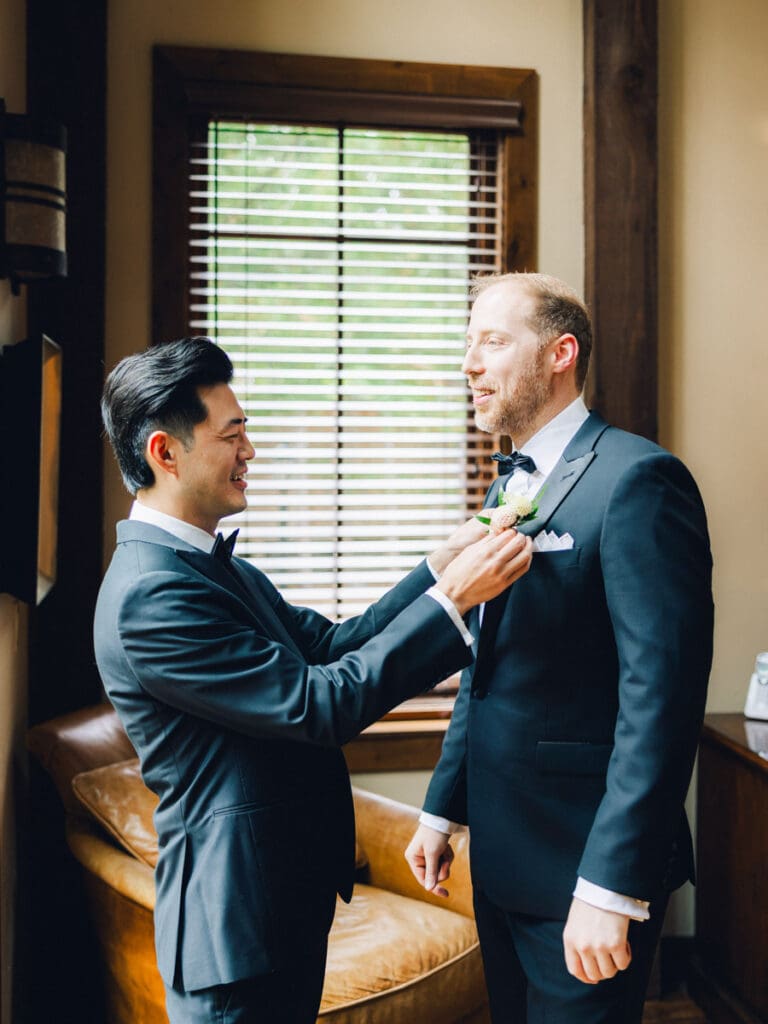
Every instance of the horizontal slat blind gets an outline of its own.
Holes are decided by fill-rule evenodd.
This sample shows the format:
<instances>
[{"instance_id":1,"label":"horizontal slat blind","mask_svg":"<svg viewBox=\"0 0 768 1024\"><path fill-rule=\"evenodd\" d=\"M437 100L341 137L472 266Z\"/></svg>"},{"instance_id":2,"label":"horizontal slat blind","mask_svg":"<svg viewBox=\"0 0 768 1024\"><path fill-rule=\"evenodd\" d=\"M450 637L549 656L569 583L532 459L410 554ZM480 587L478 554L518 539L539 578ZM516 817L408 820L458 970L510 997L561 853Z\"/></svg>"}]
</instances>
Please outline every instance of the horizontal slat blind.
<instances>
[{"instance_id":1,"label":"horizontal slat blind","mask_svg":"<svg viewBox=\"0 0 768 1024\"><path fill-rule=\"evenodd\" d=\"M335 618L359 612L413 566L475 508L488 480L489 438L474 429L461 367L471 274L498 267L498 215L494 142L457 134L211 122L208 139L193 150L190 173L191 279L191 329L219 341L236 364L235 388L249 418L249 434L257 452L249 470L249 509L230 523L241 527L237 553L253 559L293 603L308 604Z\"/></svg>"}]
</instances>

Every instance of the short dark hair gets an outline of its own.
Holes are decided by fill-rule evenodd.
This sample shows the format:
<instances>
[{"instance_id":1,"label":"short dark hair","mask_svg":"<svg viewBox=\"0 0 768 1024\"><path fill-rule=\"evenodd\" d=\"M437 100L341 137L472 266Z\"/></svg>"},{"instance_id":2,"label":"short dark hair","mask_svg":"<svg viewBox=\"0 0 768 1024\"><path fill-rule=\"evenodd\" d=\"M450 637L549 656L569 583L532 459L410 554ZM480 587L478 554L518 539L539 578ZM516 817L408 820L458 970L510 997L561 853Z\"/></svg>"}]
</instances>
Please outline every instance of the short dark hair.
<instances>
[{"instance_id":1,"label":"short dark hair","mask_svg":"<svg viewBox=\"0 0 768 1024\"><path fill-rule=\"evenodd\" d=\"M122 359L107 377L101 403L102 416L106 432L115 454L126 487L131 494L155 484L154 474L145 457L146 442L154 430L165 430L181 440L185 447L191 446L194 427L206 419L208 412L198 393L198 388L230 383L233 375L232 363L226 353L207 337L189 337L153 347Z\"/></svg>"},{"instance_id":2,"label":"short dark hair","mask_svg":"<svg viewBox=\"0 0 768 1024\"><path fill-rule=\"evenodd\" d=\"M575 369L575 382L578 389L582 389L587 375L593 340L592 326L589 311L576 292L564 282L550 275L520 272L516 273L483 275L474 279L470 295L473 300L486 289L498 283L519 283L526 288L536 301L536 309L531 319L530 326L538 335L542 345L564 334L572 334L578 342L579 352Z\"/></svg>"}]
</instances>

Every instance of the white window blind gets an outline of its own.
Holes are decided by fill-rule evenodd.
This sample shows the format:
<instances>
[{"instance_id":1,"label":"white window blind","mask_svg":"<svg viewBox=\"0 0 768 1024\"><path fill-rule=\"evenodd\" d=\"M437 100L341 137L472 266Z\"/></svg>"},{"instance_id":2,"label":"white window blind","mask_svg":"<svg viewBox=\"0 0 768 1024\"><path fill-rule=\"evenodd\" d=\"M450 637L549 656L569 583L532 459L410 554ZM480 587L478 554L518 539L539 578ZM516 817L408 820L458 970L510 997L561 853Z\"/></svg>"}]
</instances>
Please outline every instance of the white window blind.
<instances>
[{"instance_id":1,"label":"white window blind","mask_svg":"<svg viewBox=\"0 0 768 1024\"><path fill-rule=\"evenodd\" d=\"M295 126L211 121L207 139L194 148L190 174L190 327L222 344L236 366L234 386L249 419L249 436L257 452L249 468L248 511L227 522L240 527L238 553L257 562L292 603L308 604L336 619L357 613L378 597L476 508L492 474L487 458L493 439L476 431L460 366L464 348L470 276L499 268L499 217L494 142L467 134Z\"/></svg>"}]
</instances>

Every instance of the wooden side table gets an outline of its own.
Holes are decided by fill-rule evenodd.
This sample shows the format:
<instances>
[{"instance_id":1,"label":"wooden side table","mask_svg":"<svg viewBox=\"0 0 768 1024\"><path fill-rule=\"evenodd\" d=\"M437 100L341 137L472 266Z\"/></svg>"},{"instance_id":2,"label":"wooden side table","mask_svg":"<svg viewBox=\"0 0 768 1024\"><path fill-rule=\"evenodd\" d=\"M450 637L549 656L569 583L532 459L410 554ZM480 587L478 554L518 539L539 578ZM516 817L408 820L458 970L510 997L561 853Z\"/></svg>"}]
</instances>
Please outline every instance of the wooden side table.
<instances>
[{"instance_id":1,"label":"wooden side table","mask_svg":"<svg viewBox=\"0 0 768 1024\"><path fill-rule=\"evenodd\" d=\"M692 994L707 1012L712 1024L764 1024L768 1018L768 722L749 721L740 714L708 714L705 719L699 751L697 827L696 954L691 981Z\"/></svg>"}]
</instances>

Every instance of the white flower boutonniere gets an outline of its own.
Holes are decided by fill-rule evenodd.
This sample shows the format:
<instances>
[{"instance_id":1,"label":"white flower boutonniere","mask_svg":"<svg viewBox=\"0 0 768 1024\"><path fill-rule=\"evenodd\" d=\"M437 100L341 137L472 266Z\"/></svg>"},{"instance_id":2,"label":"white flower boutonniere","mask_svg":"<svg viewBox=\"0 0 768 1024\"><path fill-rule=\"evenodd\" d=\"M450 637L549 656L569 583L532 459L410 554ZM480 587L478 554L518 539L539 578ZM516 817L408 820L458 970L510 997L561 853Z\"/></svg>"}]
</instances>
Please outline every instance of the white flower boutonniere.
<instances>
[{"instance_id":1,"label":"white flower boutonniere","mask_svg":"<svg viewBox=\"0 0 768 1024\"><path fill-rule=\"evenodd\" d=\"M499 533L506 529L534 520L538 512L537 496L532 499L520 494L509 494L500 488L498 495L498 505L494 510L485 509L476 516L478 520L488 526L491 532Z\"/></svg>"}]
</instances>

